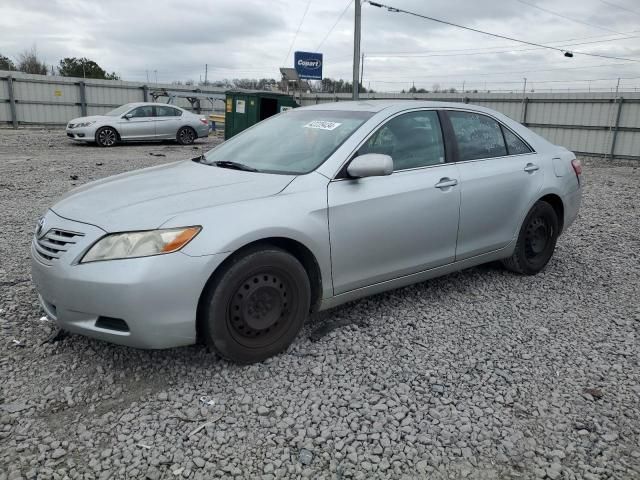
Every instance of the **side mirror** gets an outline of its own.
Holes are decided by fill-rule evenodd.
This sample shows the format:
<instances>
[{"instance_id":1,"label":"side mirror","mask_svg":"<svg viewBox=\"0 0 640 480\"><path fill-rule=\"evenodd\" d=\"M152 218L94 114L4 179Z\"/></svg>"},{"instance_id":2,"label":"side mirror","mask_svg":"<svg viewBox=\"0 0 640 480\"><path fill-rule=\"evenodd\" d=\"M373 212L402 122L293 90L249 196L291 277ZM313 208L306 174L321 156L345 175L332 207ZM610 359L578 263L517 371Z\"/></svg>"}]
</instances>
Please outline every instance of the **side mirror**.
<instances>
[{"instance_id":1,"label":"side mirror","mask_svg":"<svg viewBox=\"0 0 640 480\"><path fill-rule=\"evenodd\" d=\"M132 118L133 116L133 114L132 113L128 113L123 116L123 118L124 118L128 120Z\"/></svg>"},{"instance_id":2,"label":"side mirror","mask_svg":"<svg viewBox=\"0 0 640 480\"><path fill-rule=\"evenodd\" d=\"M388 155L371 153L356 157L352 160L347 168L348 175L353 178L361 178L375 176L387 176L393 174L393 159Z\"/></svg>"}]
</instances>

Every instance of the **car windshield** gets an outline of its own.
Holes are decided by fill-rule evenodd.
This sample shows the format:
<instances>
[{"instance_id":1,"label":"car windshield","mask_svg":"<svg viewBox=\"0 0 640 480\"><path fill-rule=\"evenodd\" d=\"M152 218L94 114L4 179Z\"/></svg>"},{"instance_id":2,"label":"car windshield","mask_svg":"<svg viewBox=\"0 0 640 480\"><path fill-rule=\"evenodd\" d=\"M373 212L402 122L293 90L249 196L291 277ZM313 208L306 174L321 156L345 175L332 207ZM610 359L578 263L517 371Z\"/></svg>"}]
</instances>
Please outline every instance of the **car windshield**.
<instances>
[{"instance_id":1,"label":"car windshield","mask_svg":"<svg viewBox=\"0 0 640 480\"><path fill-rule=\"evenodd\" d=\"M302 174L311 172L319 166L357 129L374 113L368 112L329 110L289 110L264 121L234 137L204 155L203 163L213 165L219 163L232 162L267 173L292 174Z\"/></svg>"},{"instance_id":2,"label":"car windshield","mask_svg":"<svg viewBox=\"0 0 640 480\"><path fill-rule=\"evenodd\" d=\"M107 116L118 116L123 114L131 108L131 104L125 104L115 109L110 111L105 114Z\"/></svg>"}]
</instances>

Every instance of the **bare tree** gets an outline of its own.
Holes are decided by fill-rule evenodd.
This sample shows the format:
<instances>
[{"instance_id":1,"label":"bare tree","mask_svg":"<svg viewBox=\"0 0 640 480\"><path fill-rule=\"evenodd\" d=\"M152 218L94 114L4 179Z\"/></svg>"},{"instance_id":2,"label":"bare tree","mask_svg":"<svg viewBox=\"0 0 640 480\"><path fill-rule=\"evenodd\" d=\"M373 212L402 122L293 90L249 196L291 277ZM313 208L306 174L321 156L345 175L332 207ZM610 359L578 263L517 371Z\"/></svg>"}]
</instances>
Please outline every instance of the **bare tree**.
<instances>
[{"instance_id":1,"label":"bare tree","mask_svg":"<svg viewBox=\"0 0 640 480\"><path fill-rule=\"evenodd\" d=\"M0 54L0 70L15 70L16 68L12 60L9 58Z\"/></svg>"},{"instance_id":2,"label":"bare tree","mask_svg":"<svg viewBox=\"0 0 640 480\"><path fill-rule=\"evenodd\" d=\"M32 74L47 75L47 67L44 61L39 58L36 47L34 46L29 50L23 51L18 57L17 70L26 73Z\"/></svg>"},{"instance_id":3,"label":"bare tree","mask_svg":"<svg viewBox=\"0 0 640 480\"><path fill-rule=\"evenodd\" d=\"M434 85L433 83L432 89L434 93L439 93L440 91L440 84L436 83Z\"/></svg>"}]
</instances>

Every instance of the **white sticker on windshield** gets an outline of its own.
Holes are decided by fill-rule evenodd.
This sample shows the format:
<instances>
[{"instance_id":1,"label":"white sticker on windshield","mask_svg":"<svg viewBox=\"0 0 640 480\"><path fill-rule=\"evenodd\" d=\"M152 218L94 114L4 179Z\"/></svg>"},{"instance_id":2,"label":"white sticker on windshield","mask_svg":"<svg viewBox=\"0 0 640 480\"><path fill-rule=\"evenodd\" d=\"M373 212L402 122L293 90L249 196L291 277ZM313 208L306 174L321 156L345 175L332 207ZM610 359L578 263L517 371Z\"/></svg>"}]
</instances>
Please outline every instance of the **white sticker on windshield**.
<instances>
[{"instance_id":1,"label":"white sticker on windshield","mask_svg":"<svg viewBox=\"0 0 640 480\"><path fill-rule=\"evenodd\" d=\"M304 126L304 128L310 128L326 130L330 130L330 131L335 129L341 125L341 123L336 123L336 122L316 120L317 121L312 121Z\"/></svg>"}]
</instances>

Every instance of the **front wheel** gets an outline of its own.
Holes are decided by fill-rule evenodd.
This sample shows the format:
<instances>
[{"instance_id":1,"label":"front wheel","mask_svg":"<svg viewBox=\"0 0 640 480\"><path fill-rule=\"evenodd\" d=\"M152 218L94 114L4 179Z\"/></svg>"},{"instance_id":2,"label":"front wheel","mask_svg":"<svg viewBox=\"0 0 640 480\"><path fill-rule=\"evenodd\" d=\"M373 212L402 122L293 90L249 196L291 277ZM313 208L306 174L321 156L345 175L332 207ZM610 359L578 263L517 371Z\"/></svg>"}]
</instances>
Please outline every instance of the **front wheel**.
<instances>
[{"instance_id":1,"label":"front wheel","mask_svg":"<svg viewBox=\"0 0 640 480\"><path fill-rule=\"evenodd\" d=\"M113 146L117 143L118 137L116 130L111 127L101 127L96 133L95 139L97 144L102 147L109 147Z\"/></svg>"},{"instance_id":2,"label":"front wheel","mask_svg":"<svg viewBox=\"0 0 640 480\"><path fill-rule=\"evenodd\" d=\"M189 145L193 144L197 136L195 131L190 127L183 127L178 130L176 140L181 145Z\"/></svg>"},{"instance_id":3,"label":"front wheel","mask_svg":"<svg viewBox=\"0 0 640 480\"><path fill-rule=\"evenodd\" d=\"M202 323L202 329L205 341L224 358L239 363L252 363L261 361L282 351L292 343L308 315L310 307L310 283L306 270L295 257L277 247L266 246L250 250L240 257L233 260L219 272L205 294Z\"/></svg>"},{"instance_id":4,"label":"front wheel","mask_svg":"<svg viewBox=\"0 0 640 480\"><path fill-rule=\"evenodd\" d=\"M528 213L521 228L513 255L502 262L506 268L517 273L529 275L533 275L541 271L547 264L553 255L559 233L559 224L556 212L551 205L543 201L538 201Z\"/></svg>"}]
</instances>

